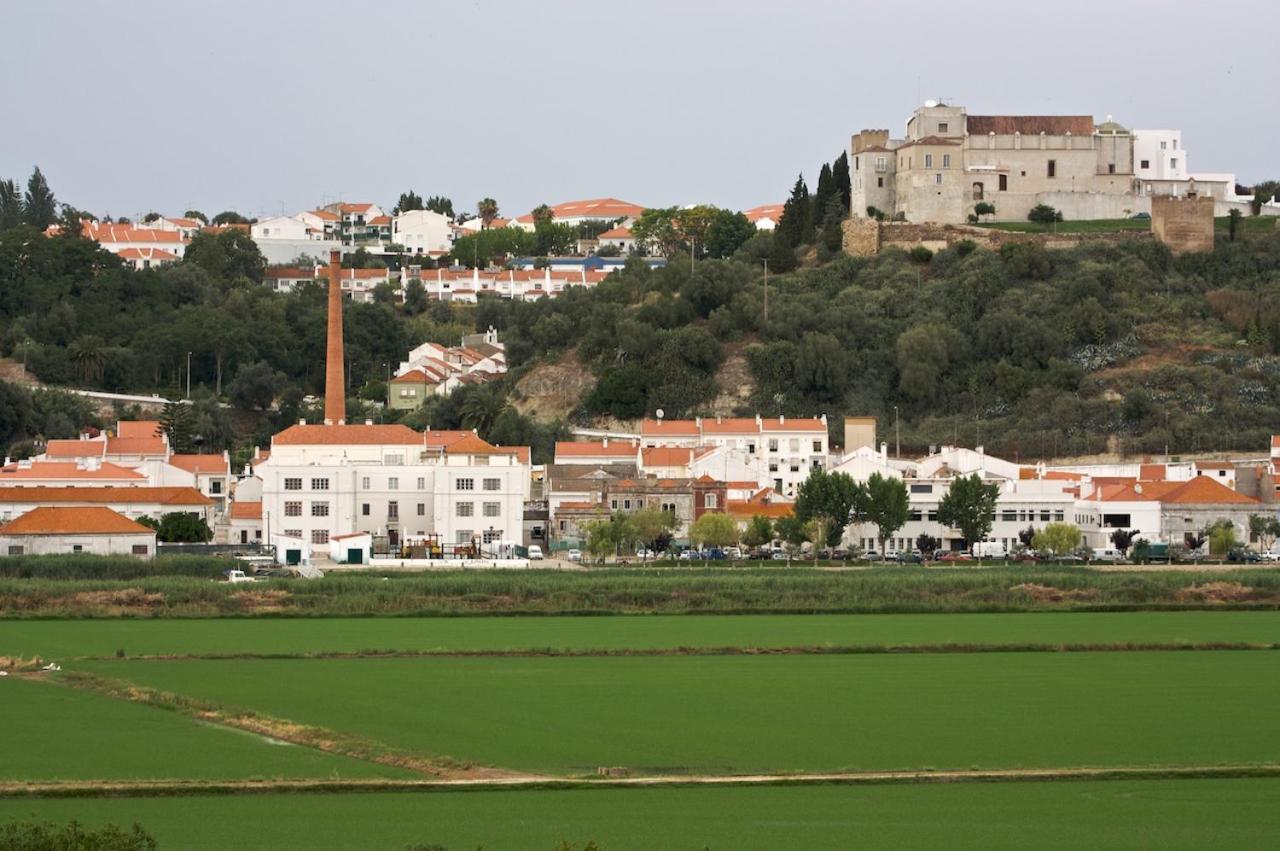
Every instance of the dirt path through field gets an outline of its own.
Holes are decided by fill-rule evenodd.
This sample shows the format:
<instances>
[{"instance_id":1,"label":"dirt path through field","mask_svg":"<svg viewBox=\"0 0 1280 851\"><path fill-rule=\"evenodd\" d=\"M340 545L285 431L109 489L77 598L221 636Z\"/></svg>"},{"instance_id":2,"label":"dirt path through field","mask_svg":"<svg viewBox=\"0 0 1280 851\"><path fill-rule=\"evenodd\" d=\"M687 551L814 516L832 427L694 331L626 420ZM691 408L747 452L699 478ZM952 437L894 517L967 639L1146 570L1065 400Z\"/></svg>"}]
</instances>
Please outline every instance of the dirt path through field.
<instances>
[{"instance_id":1,"label":"dirt path through field","mask_svg":"<svg viewBox=\"0 0 1280 851\"><path fill-rule=\"evenodd\" d=\"M295 793L422 792L458 790L559 790L594 788L638 788L691 786L856 785L992 782L1026 782L1253 778L1280 777L1280 764L1270 763L1256 765L1101 768L1088 767L1023 769L798 773L779 774L556 778L514 774L502 777L467 777L428 779L359 779L345 780L303 779L220 781L0 781L0 798L47 797L148 797L152 796Z\"/></svg>"}]
</instances>

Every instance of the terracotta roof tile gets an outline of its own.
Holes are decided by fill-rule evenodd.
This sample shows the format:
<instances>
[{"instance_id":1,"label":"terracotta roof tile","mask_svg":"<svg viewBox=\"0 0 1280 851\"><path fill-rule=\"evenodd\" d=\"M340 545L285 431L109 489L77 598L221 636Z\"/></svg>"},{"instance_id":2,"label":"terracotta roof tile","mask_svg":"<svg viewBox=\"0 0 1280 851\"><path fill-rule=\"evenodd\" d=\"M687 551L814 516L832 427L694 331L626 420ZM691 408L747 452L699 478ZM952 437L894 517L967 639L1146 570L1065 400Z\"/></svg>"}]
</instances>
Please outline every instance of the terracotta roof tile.
<instances>
[{"instance_id":1,"label":"terracotta roof tile","mask_svg":"<svg viewBox=\"0 0 1280 851\"><path fill-rule=\"evenodd\" d=\"M164 439L160 437L108 437L106 447L106 455L164 455L168 453L168 447Z\"/></svg>"},{"instance_id":2,"label":"terracotta roof tile","mask_svg":"<svg viewBox=\"0 0 1280 851\"><path fill-rule=\"evenodd\" d=\"M154 535L154 531L107 508L94 506L73 508L57 507L38 507L0 527L0 535L35 535L122 534Z\"/></svg>"},{"instance_id":3,"label":"terracotta roof tile","mask_svg":"<svg viewBox=\"0 0 1280 851\"><path fill-rule=\"evenodd\" d=\"M685 447L648 447L641 450L641 464L645 467L680 467L687 466L693 458L693 449Z\"/></svg>"},{"instance_id":4,"label":"terracotta roof tile","mask_svg":"<svg viewBox=\"0 0 1280 851\"><path fill-rule=\"evenodd\" d=\"M194 454L178 455L171 455L168 464L195 474L229 474L229 463L227 458L220 454Z\"/></svg>"},{"instance_id":5,"label":"terracotta roof tile","mask_svg":"<svg viewBox=\"0 0 1280 851\"><path fill-rule=\"evenodd\" d=\"M631 459L635 457L638 449L638 443L631 441L610 441L607 445L603 442L587 441L560 441L555 444L555 456L558 464L561 457L587 458L595 458L606 457Z\"/></svg>"},{"instance_id":6,"label":"terracotta roof tile","mask_svg":"<svg viewBox=\"0 0 1280 851\"><path fill-rule=\"evenodd\" d=\"M699 433L697 423L693 420L667 420L645 419L641 425L641 434L655 436L690 436L697 437Z\"/></svg>"},{"instance_id":7,"label":"terracotta roof tile","mask_svg":"<svg viewBox=\"0 0 1280 851\"><path fill-rule=\"evenodd\" d=\"M25 467L15 463L0 468L0 481L37 479L52 480L74 479L79 480L112 480L145 481L146 476L132 469L107 462L102 464L96 469L89 469L70 461L41 461L37 460Z\"/></svg>"},{"instance_id":8,"label":"terracotta roof tile","mask_svg":"<svg viewBox=\"0 0 1280 851\"><path fill-rule=\"evenodd\" d=\"M347 424L296 424L273 436L273 445L410 445L425 446L423 435L403 425L395 424L368 425Z\"/></svg>"},{"instance_id":9,"label":"terracotta roof tile","mask_svg":"<svg viewBox=\"0 0 1280 851\"><path fill-rule=\"evenodd\" d=\"M55 487L49 486L25 487L0 487L0 503L124 503L131 504L154 503L165 505L204 506L212 505L212 501L195 488L187 486L171 487L130 486L126 487L76 486Z\"/></svg>"},{"instance_id":10,"label":"terracotta roof tile","mask_svg":"<svg viewBox=\"0 0 1280 851\"><path fill-rule=\"evenodd\" d=\"M241 501L231 503L230 515L231 519L238 520L260 520L262 516L263 503L260 501L253 502Z\"/></svg>"},{"instance_id":11,"label":"terracotta roof tile","mask_svg":"<svg viewBox=\"0 0 1280 851\"><path fill-rule=\"evenodd\" d=\"M61 440L57 439L46 442L45 455L52 458L67 458L100 457L104 454L106 445L105 439L84 440L72 439Z\"/></svg>"},{"instance_id":12,"label":"terracotta roof tile","mask_svg":"<svg viewBox=\"0 0 1280 851\"><path fill-rule=\"evenodd\" d=\"M153 438L161 434L162 430L161 423L156 420L122 420L117 423L117 436L124 438Z\"/></svg>"},{"instance_id":13,"label":"terracotta roof tile","mask_svg":"<svg viewBox=\"0 0 1280 851\"><path fill-rule=\"evenodd\" d=\"M985 135L991 133L999 135L1011 135L1018 133L1025 135L1037 135L1043 132L1049 135L1063 135L1068 134L1090 136L1094 133L1094 122L1092 116L1083 115L1033 116L990 116L968 115L966 123L967 132L972 135Z\"/></svg>"}]
</instances>

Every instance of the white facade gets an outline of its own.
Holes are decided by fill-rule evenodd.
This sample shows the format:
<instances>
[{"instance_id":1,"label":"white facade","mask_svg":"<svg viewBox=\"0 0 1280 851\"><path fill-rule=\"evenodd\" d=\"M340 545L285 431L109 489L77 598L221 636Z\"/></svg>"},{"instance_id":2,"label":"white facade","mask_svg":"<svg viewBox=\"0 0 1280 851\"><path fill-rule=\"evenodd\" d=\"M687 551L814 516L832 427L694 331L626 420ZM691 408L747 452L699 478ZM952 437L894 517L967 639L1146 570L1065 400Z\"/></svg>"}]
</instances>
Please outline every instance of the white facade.
<instances>
[{"instance_id":1,"label":"white facade","mask_svg":"<svg viewBox=\"0 0 1280 851\"><path fill-rule=\"evenodd\" d=\"M1180 130L1164 129L1133 130L1134 148L1134 172L1136 177L1142 180L1168 180L1179 181L1184 180L1188 177L1187 154L1182 145L1182 134Z\"/></svg>"},{"instance_id":2,"label":"white facade","mask_svg":"<svg viewBox=\"0 0 1280 851\"><path fill-rule=\"evenodd\" d=\"M136 533L94 533L78 534L62 533L40 534L0 534L0 555L61 555L74 554L111 555L130 555L141 558L152 558L156 552L156 536L154 532Z\"/></svg>"},{"instance_id":3,"label":"white facade","mask_svg":"<svg viewBox=\"0 0 1280 851\"><path fill-rule=\"evenodd\" d=\"M307 240L320 238L312 235L314 231L298 217L277 216L259 220L251 225L250 232L251 236L255 241L272 239L283 240Z\"/></svg>"},{"instance_id":4,"label":"white facade","mask_svg":"<svg viewBox=\"0 0 1280 851\"><path fill-rule=\"evenodd\" d=\"M395 216L392 221L391 241L404 247L408 254L429 254L449 251L452 246L452 229L448 216L429 210L415 210Z\"/></svg>"},{"instance_id":5,"label":"white facade","mask_svg":"<svg viewBox=\"0 0 1280 851\"><path fill-rule=\"evenodd\" d=\"M256 475L262 479L262 520L266 538L281 535L321 547L337 536L361 531L388 538L392 546L425 539L434 533L445 546L519 539L530 482L529 467L512 454L488 446L477 438L454 451L431 451L422 435L400 427L366 426L338 426L359 440L361 427L380 431L369 431L368 442L312 443L274 442L270 457L256 466ZM327 429L331 426L303 426L307 429Z\"/></svg>"}]
</instances>

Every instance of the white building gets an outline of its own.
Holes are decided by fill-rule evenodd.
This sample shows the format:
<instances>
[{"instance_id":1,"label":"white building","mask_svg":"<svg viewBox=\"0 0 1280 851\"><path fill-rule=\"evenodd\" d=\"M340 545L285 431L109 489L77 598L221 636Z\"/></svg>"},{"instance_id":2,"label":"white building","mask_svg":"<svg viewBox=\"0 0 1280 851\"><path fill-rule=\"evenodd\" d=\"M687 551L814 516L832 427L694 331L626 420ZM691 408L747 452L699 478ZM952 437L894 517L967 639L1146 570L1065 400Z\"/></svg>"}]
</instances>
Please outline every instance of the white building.
<instances>
[{"instance_id":1,"label":"white building","mask_svg":"<svg viewBox=\"0 0 1280 851\"><path fill-rule=\"evenodd\" d=\"M325 547L333 536L365 531L385 540L390 548L434 538L447 547L519 539L530 482L530 467L517 449L496 448L468 432L439 441L400 425L316 425L298 424L275 436L268 459L256 465L255 474L262 479L262 522L265 539L279 535Z\"/></svg>"},{"instance_id":2,"label":"white building","mask_svg":"<svg viewBox=\"0 0 1280 851\"><path fill-rule=\"evenodd\" d=\"M391 242L403 246L407 253L415 255L437 255L446 253L451 249L453 242L453 234L450 221L447 216L430 210L416 210L397 215L392 219Z\"/></svg>"},{"instance_id":3,"label":"white building","mask_svg":"<svg viewBox=\"0 0 1280 851\"><path fill-rule=\"evenodd\" d=\"M180 231L126 225L99 223L87 220L82 222L82 237L96 241L106 250L118 255L131 249L136 249L140 252L163 252L181 259L188 241Z\"/></svg>"},{"instance_id":4,"label":"white building","mask_svg":"<svg viewBox=\"0 0 1280 851\"><path fill-rule=\"evenodd\" d=\"M84 554L105 555L129 555L141 558L152 558L156 551L156 533L151 529L125 517L105 506L75 508L57 507L37 507L0 526L0 553L7 556Z\"/></svg>"},{"instance_id":5,"label":"white building","mask_svg":"<svg viewBox=\"0 0 1280 851\"><path fill-rule=\"evenodd\" d=\"M299 217L276 216L258 220L250 226L250 235L255 241L268 240L280 240L309 241L323 239L323 231L318 234Z\"/></svg>"},{"instance_id":6,"label":"white building","mask_svg":"<svg viewBox=\"0 0 1280 851\"><path fill-rule=\"evenodd\" d=\"M758 230L767 231L772 231L781 220L784 204L770 204L755 207L743 212L746 218L755 225Z\"/></svg>"}]
</instances>

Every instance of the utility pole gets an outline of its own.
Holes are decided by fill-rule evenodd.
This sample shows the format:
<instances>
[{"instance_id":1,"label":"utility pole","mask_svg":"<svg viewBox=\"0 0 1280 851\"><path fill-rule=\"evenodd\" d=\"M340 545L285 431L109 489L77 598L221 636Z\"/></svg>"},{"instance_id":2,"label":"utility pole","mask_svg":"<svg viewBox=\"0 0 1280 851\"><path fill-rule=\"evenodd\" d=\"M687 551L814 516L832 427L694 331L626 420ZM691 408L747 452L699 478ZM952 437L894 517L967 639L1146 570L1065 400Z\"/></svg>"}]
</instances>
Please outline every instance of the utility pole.
<instances>
[{"instance_id":1,"label":"utility pole","mask_svg":"<svg viewBox=\"0 0 1280 851\"><path fill-rule=\"evenodd\" d=\"M187 357L187 370L186 393L186 398L190 401L191 395L191 360L192 352L188 350Z\"/></svg>"}]
</instances>

